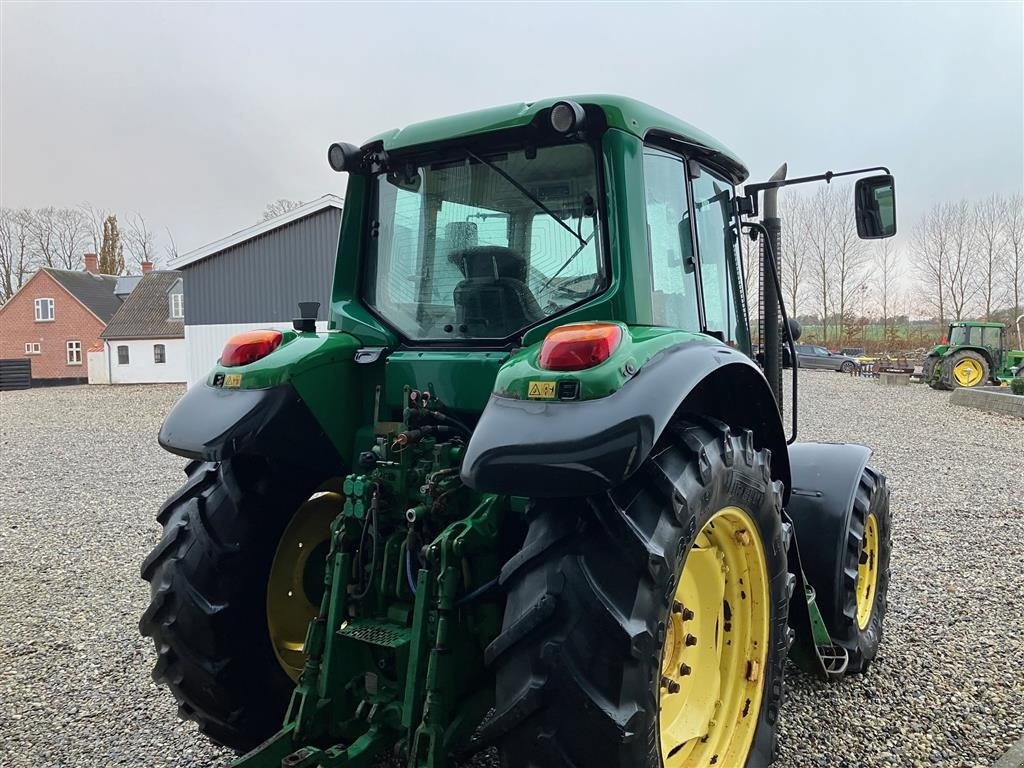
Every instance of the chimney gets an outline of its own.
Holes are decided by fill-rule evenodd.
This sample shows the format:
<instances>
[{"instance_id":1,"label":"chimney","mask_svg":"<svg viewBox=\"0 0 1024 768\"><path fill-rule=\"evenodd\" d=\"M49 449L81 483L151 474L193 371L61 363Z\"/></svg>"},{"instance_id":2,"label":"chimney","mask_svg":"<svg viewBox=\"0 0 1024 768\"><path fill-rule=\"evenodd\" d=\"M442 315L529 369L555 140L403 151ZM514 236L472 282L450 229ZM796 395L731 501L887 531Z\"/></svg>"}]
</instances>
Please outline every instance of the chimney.
<instances>
[{"instance_id":1,"label":"chimney","mask_svg":"<svg viewBox=\"0 0 1024 768\"><path fill-rule=\"evenodd\" d=\"M141 264L141 271L143 275L150 273L153 269L154 264L150 261L142 261Z\"/></svg>"},{"instance_id":2,"label":"chimney","mask_svg":"<svg viewBox=\"0 0 1024 768\"><path fill-rule=\"evenodd\" d=\"M94 274L98 273L98 258L96 253L84 253L84 261L85 271Z\"/></svg>"}]
</instances>

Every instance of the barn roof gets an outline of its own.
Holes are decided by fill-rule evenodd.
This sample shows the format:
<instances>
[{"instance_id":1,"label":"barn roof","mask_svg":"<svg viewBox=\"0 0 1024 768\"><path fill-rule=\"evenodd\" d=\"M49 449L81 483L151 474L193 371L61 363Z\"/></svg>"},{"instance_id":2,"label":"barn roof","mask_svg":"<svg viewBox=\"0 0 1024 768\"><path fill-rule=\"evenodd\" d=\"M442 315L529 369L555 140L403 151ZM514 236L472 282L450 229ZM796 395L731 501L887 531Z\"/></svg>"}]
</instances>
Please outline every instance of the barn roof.
<instances>
[{"instance_id":1,"label":"barn roof","mask_svg":"<svg viewBox=\"0 0 1024 768\"><path fill-rule=\"evenodd\" d=\"M310 202L299 206L286 213L242 230L183 254L169 261L169 266L177 269L209 257L217 253L266 233L280 228L293 222L332 207L340 210L343 206L343 199L330 193Z\"/></svg>"}]
</instances>

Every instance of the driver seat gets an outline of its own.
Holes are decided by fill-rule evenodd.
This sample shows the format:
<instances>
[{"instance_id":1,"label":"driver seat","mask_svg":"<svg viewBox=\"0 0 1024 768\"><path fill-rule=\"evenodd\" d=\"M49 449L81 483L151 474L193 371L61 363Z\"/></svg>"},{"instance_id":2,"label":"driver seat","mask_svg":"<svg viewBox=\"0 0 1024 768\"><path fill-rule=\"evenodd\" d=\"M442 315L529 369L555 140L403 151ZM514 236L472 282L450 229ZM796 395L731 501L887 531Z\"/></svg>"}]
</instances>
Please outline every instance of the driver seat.
<instances>
[{"instance_id":1,"label":"driver seat","mask_svg":"<svg viewBox=\"0 0 1024 768\"><path fill-rule=\"evenodd\" d=\"M468 335L493 338L506 337L520 329L540 321L546 316L526 283L527 265L523 256L513 249L497 246L476 246L456 251L449 256L450 261L457 267L464 277L455 287L453 297L456 310L456 321Z\"/></svg>"}]
</instances>

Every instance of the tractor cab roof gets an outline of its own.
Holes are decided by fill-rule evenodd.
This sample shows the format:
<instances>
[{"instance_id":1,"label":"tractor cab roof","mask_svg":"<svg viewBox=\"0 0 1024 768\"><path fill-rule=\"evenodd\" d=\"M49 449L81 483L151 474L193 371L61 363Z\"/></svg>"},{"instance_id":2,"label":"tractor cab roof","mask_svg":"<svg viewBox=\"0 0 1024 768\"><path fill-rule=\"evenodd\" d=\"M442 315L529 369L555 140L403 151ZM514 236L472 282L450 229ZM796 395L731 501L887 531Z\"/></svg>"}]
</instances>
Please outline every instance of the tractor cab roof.
<instances>
[{"instance_id":1,"label":"tractor cab roof","mask_svg":"<svg viewBox=\"0 0 1024 768\"><path fill-rule=\"evenodd\" d=\"M744 164L732 151L708 134L677 118L637 100L616 95L582 95L567 97L583 105L591 105L602 110L608 127L631 133L642 139L661 137L666 140L679 142L713 161L729 174L734 183L741 184L749 174ZM404 128L390 130L368 139L367 144L381 142L385 150L389 152L496 131L522 127L531 123L539 112L552 106L564 98L552 98L534 102L511 104L412 124Z\"/></svg>"},{"instance_id":2,"label":"tractor cab roof","mask_svg":"<svg viewBox=\"0 0 1024 768\"><path fill-rule=\"evenodd\" d=\"M962 321L955 321L951 323L951 327L987 327L1004 328L1005 324L1000 322L976 321L960 320Z\"/></svg>"}]
</instances>

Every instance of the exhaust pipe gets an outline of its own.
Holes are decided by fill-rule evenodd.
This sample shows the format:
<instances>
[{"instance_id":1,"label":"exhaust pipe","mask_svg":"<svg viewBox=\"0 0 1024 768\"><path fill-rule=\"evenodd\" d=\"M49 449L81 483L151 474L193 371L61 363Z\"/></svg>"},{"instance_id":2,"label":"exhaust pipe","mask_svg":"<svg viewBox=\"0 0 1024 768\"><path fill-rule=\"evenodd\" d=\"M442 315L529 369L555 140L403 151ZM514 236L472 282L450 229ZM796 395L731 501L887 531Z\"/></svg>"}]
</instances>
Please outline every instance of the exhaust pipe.
<instances>
[{"instance_id":1,"label":"exhaust pipe","mask_svg":"<svg viewBox=\"0 0 1024 768\"><path fill-rule=\"evenodd\" d=\"M779 217L777 204L778 188L770 188L763 191L762 223L770 238L771 248L762 248L762 258L769 259L769 253L775 253L776 270L767 269L762 263L761 304L764 320L764 337L762 341L765 365L765 374L774 395L781 415L783 409L782 404L782 349L779 320L780 316L776 287L772 276L777 272L781 272L781 221ZM775 173L770 177L769 181L780 181L786 178L787 164L783 163ZM794 359L790 364L797 365Z\"/></svg>"}]
</instances>

